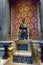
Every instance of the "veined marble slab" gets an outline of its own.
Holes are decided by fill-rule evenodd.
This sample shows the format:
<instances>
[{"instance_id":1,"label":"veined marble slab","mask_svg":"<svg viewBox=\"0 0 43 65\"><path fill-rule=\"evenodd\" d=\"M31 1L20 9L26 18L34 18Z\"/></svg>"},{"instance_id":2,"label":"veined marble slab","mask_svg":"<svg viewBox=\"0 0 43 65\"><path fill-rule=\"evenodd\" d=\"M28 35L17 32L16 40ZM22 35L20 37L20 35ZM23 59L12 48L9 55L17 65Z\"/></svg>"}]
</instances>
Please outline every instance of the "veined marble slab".
<instances>
[{"instance_id":1,"label":"veined marble slab","mask_svg":"<svg viewBox=\"0 0 43 65\"><path fill-rule=\"evenodd\" d=\"M19 65L33 65L35 64L31 64L21 63L10 62L10 64Z\"/></svg>"},{"instance_id":2,"label":"veined marble slab","mask_svg":"<svg viewBox=\"0 0 43 65\"><path fill-rule=\"evenodd\" d=\"M26 56L32 56L32 55L31 51L17 51L13 54L15 55Z\"/></svg>"},{"instance_id":3,"label":"veined marble slab","mask_svg":"<svg viewBox=\"0 0 43 65\"><path fill-rule=\"evenodd\" d=\"M0 58L0 65L4 65L7 60L3 60L5 59Z\"/></svg>"},{"instance_id":4,"label":"veined marble slab","mask_svg":"<svg viewBox=\"0 0 43 65\"><path fill-rule=\"evenodd\" d=\"M15 41L0 41L0 43L13 43Z\"/></svg>"},{"instance_id":5,"label":"veined marble slab","mask_svg":"<svg viewBox=\"0 0 43 65\"><path fill-rule=\"evenodd\" d=\"M43 63L40 64L43 65Z\"/></svg>"}]
</instances>

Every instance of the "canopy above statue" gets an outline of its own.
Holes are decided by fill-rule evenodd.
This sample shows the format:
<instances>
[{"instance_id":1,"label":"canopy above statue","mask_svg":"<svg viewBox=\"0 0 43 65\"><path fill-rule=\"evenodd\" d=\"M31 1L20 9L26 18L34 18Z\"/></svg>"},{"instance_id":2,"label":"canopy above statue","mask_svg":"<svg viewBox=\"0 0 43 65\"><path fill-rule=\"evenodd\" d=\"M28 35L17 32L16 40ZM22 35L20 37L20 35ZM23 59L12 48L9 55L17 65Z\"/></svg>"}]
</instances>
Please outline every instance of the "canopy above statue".
<instances>
[{"instance_id":1,"label":"canopy above statue","mask_svg":"<svg viewBox=\"0 0 43 65\"><path fill-rule=\"evenodd\" d=\"M16 3L20 1L21 3L22 0L9 0L9 2L11 6ZM38 2L40 2L40 0L23 0L24 1L30 1L34 3L35 4Z\"/></svg>"}]
</instances>

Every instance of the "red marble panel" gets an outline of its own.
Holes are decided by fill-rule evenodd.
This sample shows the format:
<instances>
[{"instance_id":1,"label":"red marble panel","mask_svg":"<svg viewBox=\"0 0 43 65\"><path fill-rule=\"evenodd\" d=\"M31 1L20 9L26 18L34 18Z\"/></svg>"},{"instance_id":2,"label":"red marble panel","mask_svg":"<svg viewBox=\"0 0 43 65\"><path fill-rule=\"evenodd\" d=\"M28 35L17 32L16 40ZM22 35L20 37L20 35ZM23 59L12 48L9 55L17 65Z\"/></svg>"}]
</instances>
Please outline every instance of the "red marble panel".
<instances>
[{"instance_id":1,"label":"red marble panel","mask_svg":"<svg viewBox=\"0 0 43 65\"><path fill-rule=\"evenodd\" d=\"M33 23L30 23L29 25L29 29L32 30L34 27Z\"/></svg>"},{"instance_id":2,"label":"red marble panel","mask_svg":"<svg viewBox=\"0 0 43 65\"><path fill-rule=\"evenodd\" d=\"M29 10L28 12L28 16L31 17L33 16L33 14L32 10Z\"/></svg>"},{"instance_id":3,"label":"red marble panel","mask_svg":"<svg viewBox=\"0 0 43 65\"><path fill-rule=\"evenodd\" d=\"M31 35L34 36L38 36L38 30L34 28L33 29L31 32L32 32Z\"/></svg>"},{"instance_id":4,"label":"red marble panel","mask_svg":"<svg viewBox=\"0 0 43 65\"><path fill-rule=\"evenodd\" d=\"M35 23L34 24L37 22L38 24L38 18L36 16L32 16L34 17L31 17L31 23Z\"/></svg>"},{"instance_id":5,"label":"red marble panel","mask_svg":"<svg viewBox=\"0 0 43 65\"><path fill-rule=\"evenodd\" d=\"M30 8L27 4L24 8L24 11L28 12L30 9Z\"/></svg>"},{"instance_id":6,"label":"red marble panel","mask_svg":"<svg viewBox=\"0 0 43 65\"><path fill-rule=\"evenodd\" d=\"M13 39L17 37L19 25L21 24L22 20L22 18L26 18L25 19L26 24L29 26L29 33L31 37L33 36L37 36L39 34L38 29L38 17L37 6L35 5L30 1L26 2L28 1L24 1L22 0L22 1L17 3L17 4L12 6L11 11L11 17L12 27L12 31L11 29L12 33L12 37Z\"/></svg>"},{"instance_id":7,"label":"red marble panel","mask_svg":"<svg viewBox=\"0 0 43 65\"><path fill-rule=\"evenodd\" d=\"M33 5L29 8L33 11L37 10L37 6Z\"/></svg>"},{"instance_id":8,"label":"red marble panel","mask_svg":"<svg viewBox=\"0 0 43 65\"><path fill-rule=\"evenodd\" d=\"M22 18L26 18L27 15L27 11L26 13L25 11L21 13Z\"/></svg>"},{"instance_id":9,"label":"red marble panel","mask_svg":"<svg viewBox=\"0 0 43 65\"><path fill-rule=\"evenodd\" d=\"M27 25L29 25L30 21L30 18L28 17L27 16L25 20Z\"/></svg>"},{"instance_id":10,"label":"red marble panel","mask_svg":"<svg viewBox=\"0 0 43 65\"><path fill-rule=\"evenodd\" d=\"M21 7L23 6L19 7L19 12L23 12L23 7Z\"/></svg>"}]
</instances>

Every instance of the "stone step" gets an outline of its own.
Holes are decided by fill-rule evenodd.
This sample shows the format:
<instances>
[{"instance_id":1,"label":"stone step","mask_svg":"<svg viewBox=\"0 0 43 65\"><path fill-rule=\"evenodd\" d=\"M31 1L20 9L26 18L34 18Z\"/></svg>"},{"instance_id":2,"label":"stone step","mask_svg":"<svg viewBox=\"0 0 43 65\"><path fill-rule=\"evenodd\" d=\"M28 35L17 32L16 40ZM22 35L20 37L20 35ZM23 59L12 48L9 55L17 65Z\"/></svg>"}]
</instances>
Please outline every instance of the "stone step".
<instances>
[{"instance_id":1,"label":"stone step","mask_svg":"<svg viewBox=\"0 0 43 65\"><path fill-rule=\"evenodd\" d=\"M17 51L13 54L15 55L18 56L16 55L25 56L32 56L32 54L31 50L29 51Z\"/></svg>"},{"instance_id":2,"label":"stone step","mask_svg":"<svg viewBox=\"0 0 43 65\"><path fill-rule=\"evenodd\" d=\"M10 62L10 65L33 65L35 64L30 64L22 63L18 63Z\"/></svg>"}]
</instances>

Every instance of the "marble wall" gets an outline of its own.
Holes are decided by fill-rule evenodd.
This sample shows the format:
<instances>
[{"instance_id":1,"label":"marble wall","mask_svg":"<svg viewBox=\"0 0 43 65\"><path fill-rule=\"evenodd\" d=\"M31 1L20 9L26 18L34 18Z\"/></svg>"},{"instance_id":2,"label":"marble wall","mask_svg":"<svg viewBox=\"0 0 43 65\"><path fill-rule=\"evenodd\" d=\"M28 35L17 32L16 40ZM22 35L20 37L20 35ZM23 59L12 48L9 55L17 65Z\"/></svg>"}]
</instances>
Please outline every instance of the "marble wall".
<instances>
[{"instance_id":1,"label":"marble wall","mask_svg":"<svg viewBox=\"0 0 43 65\"><path fill-rule=\"evenodd\" d=\"M43 30L43 0L40 0L41 4L41 18L42 20L41 19L42 27L42 32Z\"/></svg>"},{"instance_id":2,"label":"marble wall","mask_svg":"<svg viewBox=\"0 0 43 65\"><path fill-rule=\"evenodd\" d=\"M1 26L0 33L0 40L7 40L8 36L8 32L9 24L9 4L7 0L0 0L0 28Z\"/></svg>"}]
</instances>

